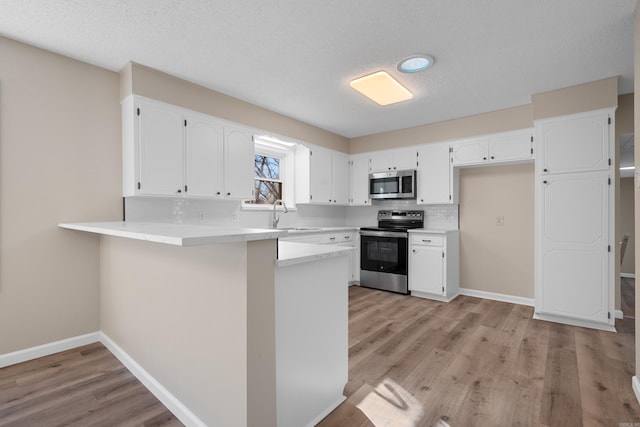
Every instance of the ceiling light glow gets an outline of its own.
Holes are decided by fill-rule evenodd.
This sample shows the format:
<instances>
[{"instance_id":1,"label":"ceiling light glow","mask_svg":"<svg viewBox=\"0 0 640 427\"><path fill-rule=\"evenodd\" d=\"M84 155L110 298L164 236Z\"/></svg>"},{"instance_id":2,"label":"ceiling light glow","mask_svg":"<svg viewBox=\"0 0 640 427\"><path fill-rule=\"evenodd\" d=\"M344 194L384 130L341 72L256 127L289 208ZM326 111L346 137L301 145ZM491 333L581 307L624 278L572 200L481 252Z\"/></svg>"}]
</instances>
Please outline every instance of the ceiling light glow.
<instances>
[{"instance_id":1,"label":"ceiling light glow","mask_svg":"<svg viewBox=\"0 0 640 427\"><path fill-rule=\"evenodd\" d=\"M413 94L385 71L380 71L353 80L349 83L351 87L375 102L380 105L388 105L411 99Z\"/></svg>"},{"instance_id":2,"label":"ceiling light glow","mask_svg":"<svg viewBox=\"0 0 640 427\"><path fill-rule=\"evenodd\" d=\"M426 55L412 55L398 63L397 67L398 71L405 73L414 73L422 71L428 68L433 65L434 61L433 57Z\"/></svg>"}]
</instances>

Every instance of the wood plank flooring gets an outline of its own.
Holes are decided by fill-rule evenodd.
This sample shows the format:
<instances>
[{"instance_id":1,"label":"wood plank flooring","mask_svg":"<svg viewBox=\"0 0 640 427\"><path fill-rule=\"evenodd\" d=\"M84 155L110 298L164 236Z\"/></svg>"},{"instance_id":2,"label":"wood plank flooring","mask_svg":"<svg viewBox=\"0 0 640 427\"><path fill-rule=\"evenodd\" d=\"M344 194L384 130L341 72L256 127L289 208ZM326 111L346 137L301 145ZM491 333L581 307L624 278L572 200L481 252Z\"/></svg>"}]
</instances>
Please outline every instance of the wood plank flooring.
<instances>
[{"instance_id":1,"label":"wood plank flooring","mask_svg":"<svg viewBox=\"0 0 640 427\"><path fill-rule=\"evenodd\" d=\"M0 426L32 427L69 426L123 426L170 427L183 425L101 344L96 343L0 369Z\"/></svg>"},{"instance_id":2,"label":"wood plank flooring","mask_svg":"<svg viewBox=\"0 0 640 427\"><path fill-rule=\"evenodd\" d=\"M630 385L634 370L634 319L626 318L617 322L618 334L532 320L533 308L462 296L448 304L353 286L349 292L349 381L345 388L346 401L320 423L320 427L373 427L566 426L618 426L640 421L640 409ZM101 343L83 347L0 369L0 426L177 426L182 425ZM624 292L633 292L633 286L623 287L623 300L633 300Z\"/></svg>"},{"instance_id":3,"label":"wood plank flooring","mask_svg":"<svg viewBox=\"0 0 640 427\"><path fill-rule=\"evenodd\" d=\"M640 423L640 408L631 388L634 365L635 344L633 319L618 320L618 334L533 320L533 308L529 307L462 296L448 304L353 286L350 290L349 345L349 381L345 388L346 401L320 423L319 427L381 427L554 426L619 426L625 423Z\"/></svg>"}]
</instances>

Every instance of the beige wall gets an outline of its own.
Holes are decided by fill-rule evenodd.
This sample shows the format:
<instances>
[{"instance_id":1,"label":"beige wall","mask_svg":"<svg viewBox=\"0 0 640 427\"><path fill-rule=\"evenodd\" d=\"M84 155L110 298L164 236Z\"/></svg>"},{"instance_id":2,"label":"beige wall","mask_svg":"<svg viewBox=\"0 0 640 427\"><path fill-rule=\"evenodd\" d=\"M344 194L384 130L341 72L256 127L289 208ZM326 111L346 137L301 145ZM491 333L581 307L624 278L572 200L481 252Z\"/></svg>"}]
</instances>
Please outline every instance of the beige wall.
<instances>
[{"instance_id":1,"label":"beige wall","mask_svg":"<svg viewBox=\"0 0 640 427\"><path fill-rule=\"evenodd\" d=\"M389 132L382 133L351 139L349 143L350 153L354 154L385 149L403 147L428 143L445 141L486 134L533 127L533 109L532 104L522 106L440 122Z\"/></svg>"},{"instance_id":2,"label":"beige wall","mask_svg":"<svg viewBox=\"0 0 640 427\"><path fill-rule=\"evenodd\" d=\"M208 426L276 426L275 301L275 274L276 240L269 240L184 247L104 236L100 240L101 284L101 330Z\"/></svg>"},{"instance_id":3,"label":"beige wall","mask_svg":"<svg viewBox=\"0 0 640 427\"><path fill-rule=\"evenodd\" d=\"M237 99L138 64L130 63L121 71L122 83L120 87L120 95L121 99L132 93L144 96L187 108L207 114L310 143L319 145L343 152L348 152L348 140L341 136L304 123Z\"/></svg>"},{"instance_id":4,"label":"beige wall","mask_svg":"<svg viewBox=\"0 0 640 427\"><path fill-rule=\"evenodd\" d=\"M635 274L635 232L634 184L634 178L622 178L620 181L620 224L621 236L625 233L630 233L631 235L622 264L621 273Z\"/></svg>"},{"instance_id":5,"label":"beige wall","mask_svg":"<svg viewBox=\"0 0 640 427\"><path fill-rule=\"evenodd\" d=\"M459 202L460 222L460 287L527 298L534 298L534 168L533 163L461 169ZM496 226L498 216L504 216L504 226Z\"/></svg>"},{"instance_id":6,"label":"beige wall","mask_svg":"<svg viewBox=\"0 0 640 427\"><path fill-rule=\"evenodd\" d=\"M99 330L99 274L97 240L90 235L59 229L57 222L121 219L121 144L118 90L119 78L118 74L0 37L0 354L11 352Z\"/></svg>"},{"instance_id":7,"label":"beige wall","mask_svg":"<svg viewBox=\"0 0 640 427\"><path fill-rule=\"evenodd\" d=\"M532 95L533 107L533 116L535 120L547 118L617 106L617 84L618 76L574 86Z\"/></svg>"}]
</instances>

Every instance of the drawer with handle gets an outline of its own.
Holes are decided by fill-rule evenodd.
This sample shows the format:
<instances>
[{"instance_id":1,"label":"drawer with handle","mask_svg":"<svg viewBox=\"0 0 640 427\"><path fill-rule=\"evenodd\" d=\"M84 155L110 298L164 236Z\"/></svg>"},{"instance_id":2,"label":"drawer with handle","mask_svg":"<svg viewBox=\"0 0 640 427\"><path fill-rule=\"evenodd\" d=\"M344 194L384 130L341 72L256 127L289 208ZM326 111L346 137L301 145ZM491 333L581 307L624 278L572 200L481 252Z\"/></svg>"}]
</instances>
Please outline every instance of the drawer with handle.
<instances>
[{"instance_id":1,"label":"drawer with handle","mask_svg":"<svg viewBox=\"0 0 640 427\"><path fill-rule=\"evenodd\" d=\"M436 235L418 234L410 235L410 244L413 245L436 246L443 246L444 240L443 236Z\"/></svg>"}]
</instances>

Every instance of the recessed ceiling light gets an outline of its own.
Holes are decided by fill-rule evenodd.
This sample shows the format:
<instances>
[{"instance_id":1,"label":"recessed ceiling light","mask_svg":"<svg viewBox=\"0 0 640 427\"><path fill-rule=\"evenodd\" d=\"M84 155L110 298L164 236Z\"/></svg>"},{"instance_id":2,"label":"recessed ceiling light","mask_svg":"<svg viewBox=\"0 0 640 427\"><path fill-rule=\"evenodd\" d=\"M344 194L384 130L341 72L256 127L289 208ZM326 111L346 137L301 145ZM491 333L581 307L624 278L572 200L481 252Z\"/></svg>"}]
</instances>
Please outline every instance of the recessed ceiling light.
<instances>
[{"instance_id":1,"label":"recessed ceiling light","mask_svg":"<svg viewBox=\"0 0 640 427\"><path fill-rule=\"evenodd\" d=\"M409 57L402 60L397 66L398 71L406 73L413 73L425 70L426 69L433 65L434 61L433 57L426 55L414 55Z\"/></svg>"},{"instance_id":2,"label":"recessed ceiling light","mask_svg":"<svg viewBox=\"0 0 640 427\"><path fill-rule=\"evenodd\" d=\"M385 71L379 71L350 81L350 86L375 102L380 105L388 105L413 98L413 94Z\"/></svg>"}]
</instances>

